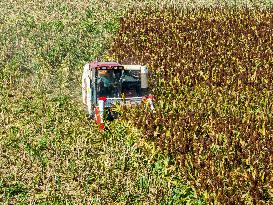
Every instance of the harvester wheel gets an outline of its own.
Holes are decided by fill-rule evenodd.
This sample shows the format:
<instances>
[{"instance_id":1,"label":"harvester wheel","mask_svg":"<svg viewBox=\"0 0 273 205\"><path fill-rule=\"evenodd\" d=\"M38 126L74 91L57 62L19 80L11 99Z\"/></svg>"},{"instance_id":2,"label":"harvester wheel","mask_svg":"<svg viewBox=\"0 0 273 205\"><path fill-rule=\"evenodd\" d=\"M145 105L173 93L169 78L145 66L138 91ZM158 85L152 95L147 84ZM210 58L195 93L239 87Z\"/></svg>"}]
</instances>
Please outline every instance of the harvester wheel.
<instances>
[{"instance_id":1,"label":"harvester wheel","mask_svg":"<svg viewBox=\"0 0 273 205\"><path fill-rule=\"evenodd\" d=\"M85 109L86 117L91 120L95 120L95 110L93 109L94 110L90 113L89 114L88 107L89 106L85 106Z\"/></svg>"}]
</instances>

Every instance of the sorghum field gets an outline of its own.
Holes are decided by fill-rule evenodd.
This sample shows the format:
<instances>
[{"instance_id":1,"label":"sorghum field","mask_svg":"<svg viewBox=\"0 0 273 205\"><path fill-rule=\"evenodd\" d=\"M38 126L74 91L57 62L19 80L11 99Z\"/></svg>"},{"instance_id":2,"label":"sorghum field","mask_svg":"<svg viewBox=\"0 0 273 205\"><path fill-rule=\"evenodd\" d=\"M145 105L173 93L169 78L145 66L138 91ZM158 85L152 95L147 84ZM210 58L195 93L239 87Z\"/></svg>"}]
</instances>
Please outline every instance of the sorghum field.
<instances>
[{"instance_id":1,"label":"sorghum field","mask_svg":"<svg viewBox=\"0 0 273 205\"><path fill-rule=\"evenodd\" d=\"M147 64L152 70L150 75L151 79L152 93L157 97L156 114L149 112L148 116L143 116L144 110L140 109L124 113L124 119L129 119L144 132L146 140L153 140L161 150L176 158L185 179L201 193L205 193L208 203L233 204L263 204L272 202L273 190L273 106L272 102L273 62L273 9L262 10L258 8L228 8L220 7L182 10L173 8L158 9L146 8L141 11L130 11L126 18L122 19L119 34L109 53L120 62Z\"/></svg>"},{"instance_id":2,"label":"sorghum field","mask_svg":"<svg viewBox=\"0 0 273 205\"><path fill-rule=\"evenodd\" d=\"M0 2L0 204L188 204L271 204L273 196L272 151L272 68L273 60L272 43L273 13L271 0L264 1L172 0L144 0L140 1L126 0L103 1L99 0L74 0L54 1L9 0ZM107 129L103 132L86 116L81 103L81 74L84 63L95 60L116 60L121 63L136 63L145 64L149 67L151 92L155 97L156 113L152 114L144 105L139 108L123 108L121 118L106 124Z\"/></svg>"},{"instance_id":3,"label":"sorghum field","mask_svg":"<svg viewBox=\"0 0 273 205\"><path fill-rule=\"evenodd\" d=\"M156 147L154 143L145 141L141 132L125 121L118 120L108 125L109 131L101 132L93 122L87 119L81 103L81 74L83 66L86 62L98 59L102 59L119 27L119 18L125 14L130 7L134 7L134 1L113 0L108 2L104 1L48 1L9 0L0 2L0 204L161 204L179 204L183 203L196 204L204 204L204 199L195 192L184 180L177 168L177 163L167 155L163 155Z\"/></svg>"}]
</instances>

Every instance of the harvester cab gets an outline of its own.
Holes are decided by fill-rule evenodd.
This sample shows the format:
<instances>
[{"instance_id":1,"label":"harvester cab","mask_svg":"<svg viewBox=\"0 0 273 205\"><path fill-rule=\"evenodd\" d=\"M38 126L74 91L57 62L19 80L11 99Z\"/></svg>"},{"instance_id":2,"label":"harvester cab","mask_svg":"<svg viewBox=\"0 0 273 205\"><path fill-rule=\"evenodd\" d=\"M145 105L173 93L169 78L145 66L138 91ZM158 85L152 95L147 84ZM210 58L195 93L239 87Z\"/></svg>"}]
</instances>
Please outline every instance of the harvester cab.
<instances>
[{"instance_id":1,"label":"harvester cab","mask_svg":"<svg viewBox=\"0 0 273 205\"><path fill-rule=\"evenodd\" d=\"M111 107L112 109L116 103L124 104L138 104L146 100L152 110L154 110L153 103L153 97L150 95L148 95L148 69L146 66L138 65L122 65L116 62L92 62L85 65L84 68L82 78L82 99L85 106L90 117L94 119L96 123L104 127L104 122L107 118L110 120L116 118L116 113L111 111ZM107 117L105 114L107 110Z\"/></svg>"}]
</instances>

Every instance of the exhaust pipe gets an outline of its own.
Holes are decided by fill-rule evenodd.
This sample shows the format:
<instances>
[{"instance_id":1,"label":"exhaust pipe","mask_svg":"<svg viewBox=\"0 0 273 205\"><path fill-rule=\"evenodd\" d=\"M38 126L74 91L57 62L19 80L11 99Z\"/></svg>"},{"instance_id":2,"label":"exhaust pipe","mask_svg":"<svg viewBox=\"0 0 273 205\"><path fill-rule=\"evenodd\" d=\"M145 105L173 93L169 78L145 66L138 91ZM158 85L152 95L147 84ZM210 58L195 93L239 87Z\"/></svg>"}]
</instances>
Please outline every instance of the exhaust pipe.
<instances>
[{"instance_id":1,"label":"exhaust pipe","mask_svg":"<svg viewBox=\"0 0 273 205\"><path fill-rule=\"evenodd\" d=\"M141 66L141 87L142 95L147 95L148 87L148 70L146 66Z\"/></svg>"}]
</instances>

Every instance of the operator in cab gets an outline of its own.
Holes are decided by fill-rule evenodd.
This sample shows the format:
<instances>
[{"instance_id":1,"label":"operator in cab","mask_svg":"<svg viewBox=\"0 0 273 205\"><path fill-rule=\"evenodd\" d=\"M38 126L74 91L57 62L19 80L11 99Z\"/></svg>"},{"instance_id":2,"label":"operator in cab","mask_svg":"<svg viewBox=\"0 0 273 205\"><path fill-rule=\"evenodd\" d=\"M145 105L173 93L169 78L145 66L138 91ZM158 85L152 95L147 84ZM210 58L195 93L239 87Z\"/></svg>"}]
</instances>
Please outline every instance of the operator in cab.
<instances>
[{"instance_id":1,"label":"operator in cab","mask_svg":"<svg viewBox=\"0 0 273 205\"><path fill-rule=\"evenodd\" d=\"M98 90L99 96L112 97L119 97L120 95L120 89L119 82L120 84L121 71L115 70L99 70L98 75Z\"/></svg>"}]
</instances>

